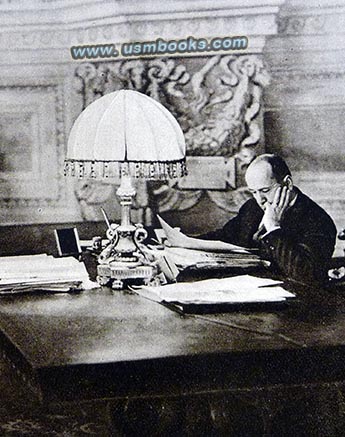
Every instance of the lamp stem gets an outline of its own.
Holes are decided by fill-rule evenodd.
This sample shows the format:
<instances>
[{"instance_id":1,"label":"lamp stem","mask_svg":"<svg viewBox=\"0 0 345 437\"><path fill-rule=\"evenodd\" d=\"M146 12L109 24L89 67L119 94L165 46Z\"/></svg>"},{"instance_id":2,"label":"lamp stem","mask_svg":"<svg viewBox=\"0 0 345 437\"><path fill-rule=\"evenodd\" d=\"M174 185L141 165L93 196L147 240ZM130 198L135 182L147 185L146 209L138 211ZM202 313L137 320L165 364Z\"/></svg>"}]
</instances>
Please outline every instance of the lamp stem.
<instances>
[{"instance_id":1,"label":"lamp stem","mask_svg":"<svg viewBox=\"0 0 345 437\"><path fill-rule=\"evenodd\" d=\"M131 225L131 215L130 211L132 203L132 198L135 196L136 192L132 184L131 175L123 173L121 179L121 183L117 191L117 195L120 197L121 211L121 226L127 227Z\"/></svg>"},{"instance_id":2,"label":"lamp stem","mask_svg":"<svg viewBox=\"0 0 345 437\"><path fill-rule=\"evenodd\" d=\"M130 203L126 201L121 200L121 226L129 226L131 223L131 217L130 210L132 202L130 200Z\"/></svg>"}]
</instances>

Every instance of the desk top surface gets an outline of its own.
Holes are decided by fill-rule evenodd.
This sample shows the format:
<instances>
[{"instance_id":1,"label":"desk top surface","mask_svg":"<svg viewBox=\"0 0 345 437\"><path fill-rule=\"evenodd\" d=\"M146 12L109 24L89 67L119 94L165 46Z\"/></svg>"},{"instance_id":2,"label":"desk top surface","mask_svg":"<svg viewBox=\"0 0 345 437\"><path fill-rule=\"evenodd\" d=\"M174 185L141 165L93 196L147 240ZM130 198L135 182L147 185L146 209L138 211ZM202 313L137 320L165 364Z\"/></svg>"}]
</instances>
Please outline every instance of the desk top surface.
<instances>
[{"instance_id":1,"label":"desk top surface","mask_svg":"<svg viewBox=\"0 0 345 437\"><path fill-rule=\"evenodd\" d=\"M19 349L34 368L70 365L130 361L207 353L242 352L265 350L293 349L303 347L345 346L345 296L319 291L313 295L300 297L280 309L257 312L244 310L219 314L191 315L182 315L159 304L126 292L106 289L95 289L76 294L39 294L0 298L0 328Z\"/></svg>"},{"instance_id":2,"label":"desk top surface","mask_svg":"<svg viewBox=\"0 0 345 437\"><path fill-rule=\"evenodd\" d=\"M330 350L340 352L345 356L345 295L321 290L297 293L298 299L280 310L259 312L248 311L198 316L181 315L159 304L145 299L139 296L107 289L97 289L75 294L24 295L0 298L0 329L18 353L35 372L83 367L105 369L108 364L113 367L135 363L158 363L162 371L162 362L171 365L176 372L176 362L184 366L191 360L205 364L209 360L213 369L223 359L245 356L247 361L257 360L257 354L269 353L262 358L267 365L267 357L274 358L274 353L281 353L278 358L280 367L287 353L301 352L302 367L306 351L324 351L327 357ZM314 361L321 355L311 355L310 359Z\"/></svg>"}]
</instances>

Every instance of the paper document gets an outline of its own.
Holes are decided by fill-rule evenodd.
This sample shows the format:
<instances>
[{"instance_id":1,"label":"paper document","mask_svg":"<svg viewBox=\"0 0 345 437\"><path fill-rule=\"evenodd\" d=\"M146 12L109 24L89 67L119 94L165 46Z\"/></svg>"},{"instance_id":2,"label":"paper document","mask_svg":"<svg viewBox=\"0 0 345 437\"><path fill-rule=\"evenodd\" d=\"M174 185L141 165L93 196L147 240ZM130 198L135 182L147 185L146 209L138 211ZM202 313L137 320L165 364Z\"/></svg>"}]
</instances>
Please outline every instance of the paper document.
<instances>
[{"instance_id":1,"label":"paper document","mask_svg":"<svg viewBox=\"0 0 345 437\"><path fill-rule=\"evenodd\" d=\"M250 249L245 248L232 244L220 241L204 240L198 239L198 249L202 250L215 251L230 251L240 253L250 253ZM184 239L190 238L186 236L178 230L172 227L167 223L158 215L156 215L164 231L168 241L173 246L185 247L184 244Z\"/></svg>"},{"instance_id":2,"label":"paper document","mask_svg":"<svg viewBox=\"0 0 345 437\"><path fill-rule=\"evenodd\" d=\"M281 287L282 283L271 279L261 278L249 275L243 275L228 278L210 279L189 283L178 283L165 285L156 287L144 286L134 291L145 298L161 302L172 302L184 304L216 304L239 303L280 302L296 296Z\"/></svg>"},{"instance_id":3,"label":"paper document","mask_svg":"<svg viewBox=\"0 0 345 437\"><path fill-rule=\"evenodd\" d=\"M14 256L8 257L0 257L0 294L7 294L25 292L32 290L59 291L62 292L77 289L90 289L98 285L90 281L85 265L73 257L57 258L43 254L39 255Z\"/></svg>"},{"instance_id":4,"label":"paper document","mask_svg":"<svg viewBox=\"0 0 345 437\"><path fill-rule=\"evenodd\" d=\"M175 263L178 267L183 269L193 265L198 268L217 267L232 267L245 268L263 266L264 262L257 255L246 253L230 252L226 253L222 252L211 252L200 250L189 249L177 247L165 247L163 251L165 256Z\"/></svg>"}]
</instances>

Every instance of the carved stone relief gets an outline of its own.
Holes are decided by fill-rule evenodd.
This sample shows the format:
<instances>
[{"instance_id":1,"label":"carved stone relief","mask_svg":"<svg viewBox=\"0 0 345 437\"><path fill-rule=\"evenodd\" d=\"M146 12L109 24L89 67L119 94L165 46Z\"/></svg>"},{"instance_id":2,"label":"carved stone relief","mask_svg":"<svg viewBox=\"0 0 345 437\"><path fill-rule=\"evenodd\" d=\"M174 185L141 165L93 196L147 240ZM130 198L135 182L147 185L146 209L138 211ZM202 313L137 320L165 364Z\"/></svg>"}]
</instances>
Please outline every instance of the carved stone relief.
<instances>
[{"instance_id":1,"label":"carved stone relief","mask_svg":"<svg viewBox=\"0 0 345 437\"><path fill-rule=\"evenodd\" d=\"M305 16L299 15L294 16L287 16L279 17L278 24L278 34L293 35L306 34L325 33L327 29L327 25L329 21L325 16L317 15Z\"/></svg>"},{"instance_id":2,"label":"carved stone relief","mask_svg":"<svg viewBox=\"0 0 345 437\"><path fill-rule=\"evenodd\" d=\"M84 107L105 94L123 88L136 90L146 94L160 102L172 112L179 122L185 135L188 156L235 158L237 189L213 191L205 190L213 202L224 209L234 210L234 204L243 200L243 175L246 167L260 149L261 131L261 96L263 88L269 84L269 76L260 57L256 55L218 55L206 58L166 58L130 60L96 63L81 63L75 71L78 92L82 95ZM200 190L181 190L175 181L157 185L149 191L159 211L187 209L196 204L204 192ZM242 193L239 197L236 190Z\"/></svg>"}]
</instances>

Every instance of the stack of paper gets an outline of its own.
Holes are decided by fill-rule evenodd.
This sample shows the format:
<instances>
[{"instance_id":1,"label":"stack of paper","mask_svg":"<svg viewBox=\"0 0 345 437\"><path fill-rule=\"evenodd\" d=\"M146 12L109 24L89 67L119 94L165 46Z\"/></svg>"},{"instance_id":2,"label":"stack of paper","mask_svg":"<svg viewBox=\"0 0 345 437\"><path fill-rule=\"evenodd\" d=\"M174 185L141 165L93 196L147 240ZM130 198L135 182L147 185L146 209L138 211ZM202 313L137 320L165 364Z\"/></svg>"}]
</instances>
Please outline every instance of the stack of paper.
<instances>
[{"instance_id":1,"label":"stack of paper","mask_svg":"<svg viewBox=\"0 0 345 437\"><path fill-rule=\"evenodd\" d=\"M258 249L250 249L227 243L221 241L205 240L198 239L194 246L199 249L187 249L190 239L184 235L177 229L173 228L160 217L157 216L163 229L155 230L158 240L162 243L164 235L171 246L166 246L163 254L166 259L172 262L181 269L184 269L191 266L202 269L213 268L255 268L267 265L267 261L263 261L255 253Z\"/></svg>"},{"instance_id":2,"label":"stack of paper","mask_svg":"<svg viewBox=\"0 0 345 437\"><path fill-rule=\"evenodd\" d=\"M185 304L220 304L243 303L278 302L284 301L288 298L292 298L296 296L279 286L283 283L271 279L261 278L249 275L242 275L233 277L217 279L209 279L192 283L178 283L160 286L156 287L144 286L135 291L146 298L160 302L171 302Z\"/></svg>"},{"instance_id":3,"label":"stack of paper","mask_svg":"<svg viewBox=\"0 0 345 437\"><path fill-rule=\"evenodd\" d=\"M163 254L179 267L183 269L190 266L194 266L198 268L217 267L229 267L246 268L264 266L264 261L258 256L253 254L247 253L230 252L226 253L220 252L210 252L206 251L174 247L166 247Z\"/></svg>"},{"instance_id":4,"label":"stack of paper","mask_svg":"<svg viewBox=\"0 0 345 437\"><path fill-rule=\"evenodd\" d=\"M84 264L73 257L57 258L44 254L39 255L16 256L0 258L0 294L7 294L20 293L39 290L58 292L66 292L76 290L91 288L97 286L95 283L91 282Z\"/></svg>"}]
</instances>

